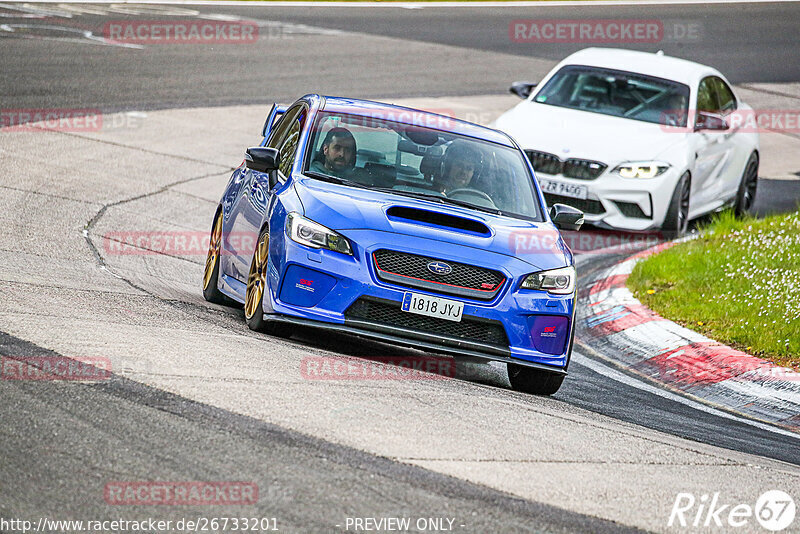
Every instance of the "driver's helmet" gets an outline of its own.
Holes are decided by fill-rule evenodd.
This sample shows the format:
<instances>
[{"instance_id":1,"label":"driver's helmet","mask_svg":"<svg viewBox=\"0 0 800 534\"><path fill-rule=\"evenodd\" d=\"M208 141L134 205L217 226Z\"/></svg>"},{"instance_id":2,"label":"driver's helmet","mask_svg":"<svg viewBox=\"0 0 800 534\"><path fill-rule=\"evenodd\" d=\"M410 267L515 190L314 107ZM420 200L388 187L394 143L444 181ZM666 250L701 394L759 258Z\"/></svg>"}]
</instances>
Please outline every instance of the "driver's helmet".
<instances>
[{"instance_id":1,"label":"driver's helmet","mask_svg":"<svg viewBox=\"0 0 800 534\"><path fill-rule=\"evenodd\" d=\"M442 165L440 175L441 179L446 179L454 162L459 161L472 163L474 169L472 178L473 182L480 174L483 166L483 159L481 151L465 140L457 139L452 142L448 147L442 161Z\"/></svg>"}]
</instances>

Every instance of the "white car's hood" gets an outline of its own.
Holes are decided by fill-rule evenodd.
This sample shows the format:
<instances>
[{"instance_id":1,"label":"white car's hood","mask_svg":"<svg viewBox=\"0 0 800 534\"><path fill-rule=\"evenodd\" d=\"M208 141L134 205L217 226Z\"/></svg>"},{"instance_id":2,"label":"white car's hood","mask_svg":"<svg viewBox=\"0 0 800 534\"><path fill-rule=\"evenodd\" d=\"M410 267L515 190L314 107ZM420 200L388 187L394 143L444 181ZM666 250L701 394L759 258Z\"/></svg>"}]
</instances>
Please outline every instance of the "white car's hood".
<instances>
[{"instance_id":1,"label":"white car's hood","mask_svg":"<svg viewBox=\"0 0 800 534\"><path fill-rule=\"evenodd\" d=\"M685 134L661 125L606 115L525 101L510 110L497 119L495 127L514 137L523 149L533 149L553 154L562 159L577 158L598 161L610 166L626 161L639 161L659 159L665 160L669 148L685 139Z\"/></svg>"}]
</instances>

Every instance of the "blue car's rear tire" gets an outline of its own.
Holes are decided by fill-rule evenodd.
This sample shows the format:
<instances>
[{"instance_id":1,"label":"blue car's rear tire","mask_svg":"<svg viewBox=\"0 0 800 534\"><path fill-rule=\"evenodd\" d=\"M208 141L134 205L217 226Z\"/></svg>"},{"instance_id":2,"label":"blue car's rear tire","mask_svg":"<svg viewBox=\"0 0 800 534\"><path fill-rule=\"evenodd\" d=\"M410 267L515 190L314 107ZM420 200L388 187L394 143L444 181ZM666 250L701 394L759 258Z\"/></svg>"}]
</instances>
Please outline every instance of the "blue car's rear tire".
<instances>
[{"instance_id":1,"label":"blue car's rear tire","mask_svg":"<svg viewBox=\"0 0 800 534\"><path fill-rule=\"evenodd\" d=\"M562 385L564 379L564 375L508 362L507 367L509 380L513 389L519 391L531 394L540 395L551 395L556 393Z\"/></svg>"},{"instance_id":2,"label":"blue car's rear tire","mask_svg":"<svg viewBox=\"0 0 800 534\"><path fill-rule=\"evenodd\" d=\"M264 320L263 299L267 290L266 283L266 275L268 266L269 248L269 234L268 227L264 227L261 231L254 251L247 283L244 308L247 325L251 330L263 332L273 336L286 337L291 336L292 330L290 324Z\"/></svg>"}]
</instances>

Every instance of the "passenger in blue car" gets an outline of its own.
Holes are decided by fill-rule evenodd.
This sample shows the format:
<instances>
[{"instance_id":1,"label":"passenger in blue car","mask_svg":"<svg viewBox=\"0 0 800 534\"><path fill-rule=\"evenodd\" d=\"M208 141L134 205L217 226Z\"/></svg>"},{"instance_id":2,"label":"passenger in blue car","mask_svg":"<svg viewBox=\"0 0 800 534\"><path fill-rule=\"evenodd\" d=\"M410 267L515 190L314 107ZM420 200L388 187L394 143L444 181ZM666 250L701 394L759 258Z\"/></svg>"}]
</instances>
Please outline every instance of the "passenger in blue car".
<instances>
[{"instance_id":1,"label":"passenger in blue car","mask_svg":"<svg viewBox=\"0 0 800 534\"><path fill-rule=\"evenodd\" d=\"M443 160L440 178L435 185L439 191L446 195L450 192L460 189L470 188L473 181L480 173L482 166L482 157L479 151L471 147L466 141L456 140L448 147Z\"/></svg>"},{"instance_id":2,"label":"passenger in blue car","mask_svg":"<svg viewBox=\"0 0 800 534\"><path fill-rule=\"evenodd\" d=\"M348 178L353 172L356 160L357 147L355 138L348 129L340 127L336 127L327 132L320 149L309 168L313 171L342 178Z\"/></svg>"}]
</instances>

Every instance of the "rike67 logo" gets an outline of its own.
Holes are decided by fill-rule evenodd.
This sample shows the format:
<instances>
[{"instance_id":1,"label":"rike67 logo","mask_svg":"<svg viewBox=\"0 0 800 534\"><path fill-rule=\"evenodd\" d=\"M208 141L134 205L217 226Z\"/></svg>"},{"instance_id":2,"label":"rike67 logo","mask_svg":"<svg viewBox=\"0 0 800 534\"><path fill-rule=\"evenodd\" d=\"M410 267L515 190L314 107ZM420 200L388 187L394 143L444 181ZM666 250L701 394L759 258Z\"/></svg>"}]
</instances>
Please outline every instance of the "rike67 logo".
<instances>
[{"instance_id":1,"label":"rike67 logo","mask_svg":"<svg viewBox=\"0 0 800 534\"><path fill-rule=\"evenodd\" d=\"M746 531L751 531L755 521L763 528L772 532L783 531L793 523L796 515L796 506L791 496L780 490L771 490L762 494L753 505L746 503L728 504L720 497L720 493L704 494L698 497L690 493L678 493L668 520L667 527L683 527L695 530L699 527L722 527L727 532L745 527Z\"/></svg>"}]
</instances>

